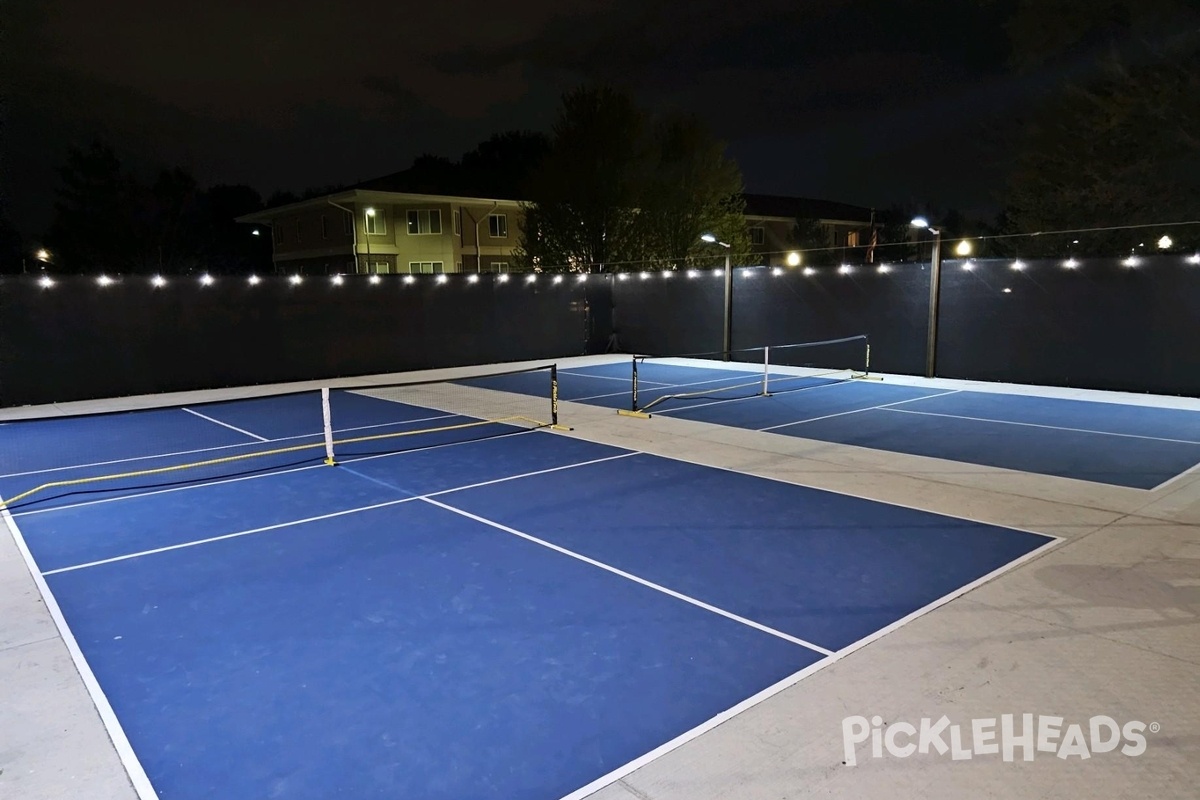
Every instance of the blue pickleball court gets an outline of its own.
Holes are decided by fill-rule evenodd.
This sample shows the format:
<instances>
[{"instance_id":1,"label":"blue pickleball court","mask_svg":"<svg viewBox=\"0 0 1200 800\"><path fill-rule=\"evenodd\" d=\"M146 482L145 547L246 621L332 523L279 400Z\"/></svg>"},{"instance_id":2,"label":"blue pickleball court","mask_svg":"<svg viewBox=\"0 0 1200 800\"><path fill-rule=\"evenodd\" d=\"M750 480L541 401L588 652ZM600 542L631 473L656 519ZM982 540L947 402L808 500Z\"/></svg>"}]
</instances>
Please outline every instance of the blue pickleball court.
<instances>
[{"instance_id":1,"label":"blue pickleball court","mask_svg":"<svg viewBox=\"0 0 1200 800\"><path fill-rule=\"evenodd\" d=\"M321 463L320 399L311 394L3 425L12 452L0 476L0 495L9 498L51 481L78 482L35 493L9 511L152 789L162 798L559 798L577 795L652 750L695 731L737 705L766 693L1051 543L1048 537L851 497L593 443L568 434L506 425L471 427L469 415L342 391L332 401L341 437L428 429L399 450L372 440L348 449L335 467ZM215 461L183 475L152 472L173 463ZM578 379L602 394L612 381L600 374ZM282 451L263 459L220 461L266 448Z\"/></svg>"}]
</instances>

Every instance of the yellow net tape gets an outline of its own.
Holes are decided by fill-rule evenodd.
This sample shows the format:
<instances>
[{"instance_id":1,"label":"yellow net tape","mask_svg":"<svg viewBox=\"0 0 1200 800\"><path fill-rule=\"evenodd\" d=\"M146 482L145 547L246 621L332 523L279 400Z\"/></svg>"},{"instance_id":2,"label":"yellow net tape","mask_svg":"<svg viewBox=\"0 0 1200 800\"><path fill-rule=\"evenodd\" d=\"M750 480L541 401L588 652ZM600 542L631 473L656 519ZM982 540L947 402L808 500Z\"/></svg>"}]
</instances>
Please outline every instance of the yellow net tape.
<instances>
[{"instance_id":1,"label":"yellow net tape","mask_svg":"<svg viewBox=\"0 0 1200 800\"><path fill-rule=\"evenodd\" d=\"M163 467L75 479L49 482L8 498L0 498L0 509L7 508L38 493L51 489L163 474L313 449L323 449L326 442L322 441L235 455ZM489 425L522 422L539 428L550 424L522 416L511 416L496 419L482 420L445 426L348 438L334 441L334 447L366 442L417 435L452 431Z\"/></svg>"}]
</instances>

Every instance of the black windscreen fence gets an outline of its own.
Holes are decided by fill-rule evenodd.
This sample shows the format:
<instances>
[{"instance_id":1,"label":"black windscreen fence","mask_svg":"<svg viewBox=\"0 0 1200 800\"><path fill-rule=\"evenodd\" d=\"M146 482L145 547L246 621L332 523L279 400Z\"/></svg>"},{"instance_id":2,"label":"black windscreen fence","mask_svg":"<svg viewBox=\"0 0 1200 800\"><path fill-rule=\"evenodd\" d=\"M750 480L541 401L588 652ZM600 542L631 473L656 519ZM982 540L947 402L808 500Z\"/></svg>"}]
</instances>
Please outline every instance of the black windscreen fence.
<instances>
[{"instance_id":1,"label":"black windscreen fence","mask_svg":"<svg viewBox=\"0 0 1200 800\"><path fill-rule=\"evenodd\" d=\"M64 277L45 287L33 275L0 278L0 406L247 385L594 354L612 351L665 356L723 350L724 281L721 269L690 272L577 276L418 276L409 282L399 276L348 276L340 283L314 276L297 285L277 276L254 283L225 275L206 287L191 275L155 288L145 276L125 276L105 286L94 277ZM1193 256L1163 255L1136 260L1110 259L943 262L936 373L943 377L1200 396L1200 265ZM732 348L741 350L869 336L871 372L925 374L930 265L912 264L801 268L736 268L733 283ZM772 364L844 367L842 352L778 350Z\"/></svg>"},{"instance_id":2,"label":"black windscreen fence","mask_svg":"<svg viewBox=\"0 0 1200 800\"><path fill-rule=\"evenodd\" d=\"M365 276L347 276L339 283L311 276L298 285L278 276L255 282L224 275L205 287L196 277L176 277L156 288L146 276L126 276L102 286L96 278L63 277L44 287L31 275L0 278L0 405L7 406L184 390L226 387L571 356L603 351L610 339L611 299L606 279L582 281L541 276L531 283L521 276L418 276L410 282L391 274L373 282Z\"/></svg>"}]
</instances>

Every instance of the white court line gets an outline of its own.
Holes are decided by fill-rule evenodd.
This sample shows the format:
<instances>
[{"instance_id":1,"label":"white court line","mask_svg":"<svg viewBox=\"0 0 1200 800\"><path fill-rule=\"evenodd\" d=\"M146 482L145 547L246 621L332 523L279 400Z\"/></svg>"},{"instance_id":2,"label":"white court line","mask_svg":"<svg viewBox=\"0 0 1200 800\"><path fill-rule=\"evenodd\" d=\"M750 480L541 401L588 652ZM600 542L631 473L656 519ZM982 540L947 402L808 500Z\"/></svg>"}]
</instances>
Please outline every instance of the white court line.
<instances>
[{"instance_id":1,"label":"white court line","mask_svg":"<svg viewBox=\"0 0 1200 800\"><path fill-rule=\"evenodd\" d=\"M957 393L963 390L949 390L940 393L874 406L835 413L757 429L760 432L773 430L853 414L874 410L887 409L897 405L928 399L934 397Z\"/></svg>"},{"instance_id":2,"label":"white court line","mask_svg":"<svg viewBox=\"0 0 1200 800\"><path fill-rule=\"evenodd\" d=\"M733 403L765 397L761 393L745 397L716 400L684 406L679 406L653 412L659 415L666 415L686 410L716 405ZM775 393L768 392L768 396L774 396L774 394L796 394L804 391L835 386L850 385L850 381L846 380L824 382L813 386L808 386ZM752 386L757 384L748 383L744 386ZM725 387L729 388L741 388L739 387ZM717 389L713 391L720 391L723 389ZM802 379L804 376L796 376Z\"/></svg>"},{"instance_id":3,"label":"white court line","mask_svg":"<svg viewBox=\"0 0 1200 800\"><path fill-rule=\"evenodd\" d=\"M422 501L497 529L593 566L700 608L813 651L829 656L833 655L833 651L788 634L681 593L568 549L494 521L427 497L422 497Z\"/></svg>"},{"instance_id":4,"label":"white court line","mask_svg":"<svg viewBox=\"0 0 1200 800\"><path fill-rule=\"evenodd\" d=\"M1188 469L1146 491L1155 492L1167 489L1171 485L1195 474L1200 471L1200 461Z\"/></svg>"},{"instance_id":5,"label":"white court line","mask_svg":"<svg viewBox=\"0 0 1200 800\"><path fill-rule=\"evenodd\" d=\"M85 657L45 579L40 572L15 521L6 509L0 507L0 516L8 528L35 583L42 601L50 615L95 707L116 752L137 795L140 800L158 800L158 796L141 764L110 703Z\"/></svg>"},{"instance_id":6,"label":"white court line","mask_svg":"<svg viewBox=\"0 0 1200 800\"><path fill-rule=\"evenodd\" d=\"M400 499L279 523L227 534L145 550L46 571L42 575L46 576L68 572L196 546L309 523L392 506L417 500L423 500L442 495L575 468L633 456L634 452L626 452L621 454L504 477L419 495L412 495ZM389 484L388 488L403 491Z\"/></svg>"},{"instance_id":7,"label":"white court line","mask_svg":"<svg viewBox=\"0 0 1200 800\"><path fill-rule=\"evenodd\" d=\"M901 413L958 419L981 422L1020 426L1117 437L1139 439L1193 445L1200 445L1200 441L1184 440L1162 437L1095 430L1015 421L976 417L934 412L926 412L906 409L886 408L884 410Z\"/></svg>"},{"instance_id":8,"label":"white court line","mask_svg":"<svg viewBox=\"0 0 1200 800\"><path fill-rule=\"evenodd\" d=\"M4 474L0 474L0 479L56 472L154 459L162 459L186 455L191 455L229 449L254 447L253 443L241 443L189 450L130 457L99 462L86 463ZM446 413L429 417L334 429L332 433L339 434L386 427L398 426L437 420L464 415ZM268 444L322 436L321 431L308 434L302 434L265 440Z\"/></svg>"},{"instance_id":9,"label":"white court line","mask_svg":"<svg viewBox=\"0 0 1200 800\"><path fill-rule=\"evenodd\" d=\"M162 494L197 489L249 480L262 479L304 471L328 468L324 463L303 466L229 478L147 491L32 510L15 512L14 516L21 517L47 513ZM489 439L473 439L461 441L448 442L389 453L381 453L345 459L340 463L347 464L379 459L395 457L432 450L471 444ZM507 434L509 436L519 436L537 432L536 428Z\"/></svg>"},{"instance_id":10,"label":"white court line","mask_svg":"<svg viewBox=\"0 0 1200 800\"><path fill-rule=\"evenodd\" d=\"M913 612L897 621L778 682L643 755L564 796L560 800L582 800L710 731L759 704L916 619L1029 561L1048 553L1062 541L1061 537L1040 534L1050 540L1046 544Z\"/></svg>"},{"instance_id":11,"label":"white court line","mask_svg":"<svg viewBox=\"0 0 1200 800\"><path fill-rule=\"evenodd\" d=\"M197 417L258 440L266 443L269 439L222 421L198 412L186 407L182 407L182 410Z\"/></svg>"},{"instance_id":12,"label":"white court line","mask_svg":"<svg viewBox=\"0 0 1200 800\"><path fill-rule=\"evenodd\" d=\"M572 376L604 380L630 382L632 378L628 378L599 375L593 375L565 370L560 369L558 374L572 375ZM666 383L650 381L643 381L639 378L639 385L648 385L656 387L667 387L671 385Z\"/></svg>"}]
</instances>

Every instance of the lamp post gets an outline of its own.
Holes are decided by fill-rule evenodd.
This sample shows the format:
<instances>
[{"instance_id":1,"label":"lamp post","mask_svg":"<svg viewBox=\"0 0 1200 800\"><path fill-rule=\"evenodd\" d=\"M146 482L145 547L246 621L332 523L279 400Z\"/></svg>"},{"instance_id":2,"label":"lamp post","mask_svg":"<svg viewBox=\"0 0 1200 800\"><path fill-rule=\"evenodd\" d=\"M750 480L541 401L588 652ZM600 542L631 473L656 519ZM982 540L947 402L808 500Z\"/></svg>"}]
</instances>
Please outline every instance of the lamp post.
<instances>
[{"instance_id":1,"label":"lamp post","mask_svg":"<svg viewBox=\"0 0 1200 800\"><path fill-rule=\"evenodd\" d=\"M914 227L927 230L934 235L933 251L931 262L929 308L927 331L926 368L926 378L935 378L939 311L941 259L940 253L941 241L941 229L931 226L927 219L923 217L915 217L910 224Z\"/></svg>"},{"instance_id":2,"label":"lamp post","mask_svg":"<svg viewBox=\"0 0 1200 800\"><path fill-rule=\"evenodd\" d=\"M724 260L724 300L723 323L723 360L729 361L731 352L731 329L733 305L732 300L732 276L730 250L731 245L718 239L714 234L706 233L701 236L701 240L711 244L717 244L725 249Z\"/></svg>"}]
</instances>

